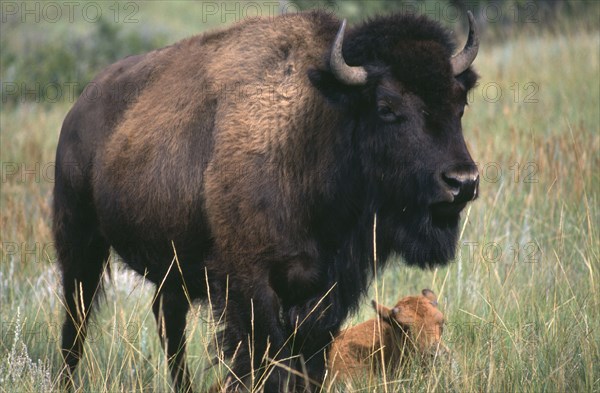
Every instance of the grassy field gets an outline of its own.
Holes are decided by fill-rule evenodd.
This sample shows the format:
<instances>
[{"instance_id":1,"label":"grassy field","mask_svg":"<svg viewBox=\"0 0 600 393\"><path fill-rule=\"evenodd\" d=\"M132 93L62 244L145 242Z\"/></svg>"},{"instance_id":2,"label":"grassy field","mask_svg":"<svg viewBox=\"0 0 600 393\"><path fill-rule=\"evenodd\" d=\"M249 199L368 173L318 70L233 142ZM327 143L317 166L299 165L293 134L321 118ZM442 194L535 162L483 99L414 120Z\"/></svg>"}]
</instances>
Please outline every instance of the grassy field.
<instances>
[{"instance_id":1,"label":"grassy field","mask_svg":"<svg viewBox=\"0 0 600 393\"><path fill-rule=\"evenodd\" d=\"M439 295L440 305L446 317L445 342L453 350L454 365L440 364L426 372L415 366L409 373L359 381L351 387L354 391L579 392L600 391L600 114L599 67L600 27L566 22L562 28L542 29L536 23L513 31L505 41L485 37L475 65L482 77L464 117L465 136L481 173L480 199L464 214L459 257L446 268L428 271L405 268L399 260L372 286L370 295L391 306L398 298L430 287ZM46 101L3 104L0 113L2 175L0 201L1 254L0 273L0 392L56 391L61 364L60 353L61 296L50 229L50 212L54 154L61 123L71 103ZM150 307L153 287L122 267L115 256L105 299L91 325L83 359L76 372L81 391L170 391L170 380ZM202 304L189 314L189 359L196 388L201 391L226 374L225 365L209 366L215 325ZM140 11L156 24L164 23L166 37L173 39L190 34L197 19L178 8L157 8L153 5ZM362 309L347 324L374 317L367 298ZM11 80L3 73L3 82Z\"/></svg>"}]
</instances>

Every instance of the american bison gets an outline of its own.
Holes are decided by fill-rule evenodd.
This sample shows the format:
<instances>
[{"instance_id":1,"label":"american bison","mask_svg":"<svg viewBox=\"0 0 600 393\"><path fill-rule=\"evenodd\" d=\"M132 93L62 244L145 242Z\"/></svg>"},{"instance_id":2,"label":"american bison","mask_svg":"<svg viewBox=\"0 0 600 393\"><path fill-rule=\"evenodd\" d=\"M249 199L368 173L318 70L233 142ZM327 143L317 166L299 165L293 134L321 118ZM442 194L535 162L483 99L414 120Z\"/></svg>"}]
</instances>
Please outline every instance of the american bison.
<instances>
[{"instance_id":1,"label":"american bison","mask_svg":"<svg viewBox=\"0 0 600 393\"><path fill-rule=\"evenodd\" d=\"M430 290L424 289L420 296L410 296L400 299L392 309L372 301L373 307L379 316L349 328L341 332L332 343L328 361L329 369L332 378L342 380L360 376L370 371L375 372L388 371L399 372L412 355L418 355L425 359L449 351L441 341L441 336L443 331L444 317L438 308L436 295Z\"/></svg>"},{"instance_id":2,"label":"american bison","mask_svg":"<svg viewBox=\"0 0 600 393\"><path fill-rule=\"evenodd\" d=\"M345 23L325 12L311 12L268 18L252 18L225 29L193 37L150 53L128 57L102 70L93 82L95 94L82 94L64 120L57 149L53 212L55 241L62 270L66 315L62 331L62 350L66 366L65 383L71 383L71 374L81 355L92 304L112 247L132 269L157 285L153 308L177 390L190 390L190 377L185 365L185 323L190 301L207 299L209 292L219 312L224 312L223 341L226 356L232 356L232 388L249 388L252 380L269 391L315 389L323 379L328 343L350 311L355 310L373 275L375 250L379 268L396 253L409 265L429 267L446 263L454 257L461 209L478 195L478 172L463 139L461 120L469 92L478 77L471 67L480 45L471 13L467 45L456 54L451 34L430 18L398 14L376 17L345 31ZM271 367L264 378L251 378L251 371ZM376 214L376 251L372 239Z\"/></svg>"}]
</instances>

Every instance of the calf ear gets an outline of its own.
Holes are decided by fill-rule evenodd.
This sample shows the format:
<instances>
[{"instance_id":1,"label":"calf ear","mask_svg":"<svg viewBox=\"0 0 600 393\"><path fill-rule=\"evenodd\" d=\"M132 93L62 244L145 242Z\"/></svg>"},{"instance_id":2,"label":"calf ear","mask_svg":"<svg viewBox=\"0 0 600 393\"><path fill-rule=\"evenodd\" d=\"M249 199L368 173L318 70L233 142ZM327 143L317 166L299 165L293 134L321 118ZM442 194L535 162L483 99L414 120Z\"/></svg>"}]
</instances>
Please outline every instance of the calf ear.
<instances>
[{"instance_id":1,"label":"calf ear","mask_svg":"<svg viewBox=\"0 0 600 393\"><path fill-rule=\"evenodd\" d=\"M437 298L434 292L429 289L423 289L422 291L422 295L431 301L432 305L437 306L438 305Z\"/></svg>"},{"instance_id":2,"label":"calf ear","mask_svg":"<svg viewBox=\"0 0 600 393\"><path fill-rule=\"evenodd\" d=\"M372 300L372 305L375 310L380 317L384 320L388 321L392 318L394 314L393 315L394 310L387 307L378 303L374 300Z\"/></svg>"}]
</instances>

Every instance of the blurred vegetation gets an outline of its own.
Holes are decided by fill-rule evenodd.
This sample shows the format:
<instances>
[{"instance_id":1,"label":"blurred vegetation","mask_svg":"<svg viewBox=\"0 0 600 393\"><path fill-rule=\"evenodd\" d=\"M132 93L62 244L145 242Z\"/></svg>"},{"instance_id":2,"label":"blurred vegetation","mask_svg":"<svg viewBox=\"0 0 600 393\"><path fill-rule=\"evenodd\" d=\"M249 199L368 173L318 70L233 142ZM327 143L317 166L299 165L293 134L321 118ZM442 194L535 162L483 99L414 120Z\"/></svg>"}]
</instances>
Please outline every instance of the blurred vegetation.
<instances>
[{"instance_id":1,"label":"blurred vegetation","mask_svg":"<svg viewBox=\"0 0 600 393\"><path fill-rule=\"evenodd\" d=\"M58 24L46 29L38 24L23 23L15 18L3 23L0 41L2 52L0 59L2 90L2 103L31 101L52 103L62 99L69 99L67 92L71 85L74 89L75 97L79 95L86 85L101 69L119 59L132 54L142 53L162 46L168 43L166 34L159 30L151 31L125 29L106 18L102 18L85 30L72 35L69 26Z\"/></svg>"},{"instance_id":2,"label":"blurred vegetation","mask_svg":"<svg viewBox=\"0 0 600 393\"><path fill-rule=\"evenodd\" d=\"M562 29L562 24L576 21L593 27L598 27L599 8L596 0L447 0L401 0L397 1L383 0L354 1L340 0L289 0L299 9L304 10L318 8L330 10L343 17L348 18L351 22L362 21L365 17L393 12L400 12L426 15L445 25L452 26L462 20L466 22L465 14L468 9L473 12L479 24L484 29L491 29L497 38L504 39L516 29L533 26L537 29L550 29L557 28Z\"/></svg>"},{"instance_id":3,"label":"blurred vegetation","mask_svg":"<svg viewBox=\"0 0 600 393\"><path fill-rule=\"evenodd\" d=\"M431 13L443 8L454 8L460 11L470 10L477 13L486 9L499 9L513 12L504 12L508 17L513 16L515 11L533 11L540 12L546 15L560 11L569 13L578 12L582 7L593 4L595 0L512 0L407 0L392 1L388 0L371 0L367 1L345 0L289 0L303 10L313 8L318 5L332 9L343 9L360 11L361 15L402 10L414 10Z\"/></svg>"},{"instance_id":4,"label":"blurred vegetation","mask_svg":"<svg viewBox=\"0 0 600 393\"><path fill-rule=\"evenodd\" d=\"M227 25L248 17L278 13L291 13L309 9L324 9L355 22L372 15L399 12L424 14L462 32L466 29L466 9L473 10L484 33L483 40L501 42L518 31L537 31L541 29L568 30L564 25L574 23L598 30L599 2L589 0L569 1L543 0L534 1L518 0L435 0L386 1L380 0L359 1L349 0L280 0L278 9L272 6L273 2L240 1L235 2L201 1L104 2L82 1L72 10L65 8L66 3L20 2L4 2L0 19L0 77L3 105L30 102L54 103L58 101L73 101L83 90L88 82L103 68L119 59L129 55L147 52L183 38L219 26ZM49 4L57 4L62 7L58 18L55 11ZM567 18L555 18L560 14L571 16Z\"/></svg>"}]
</instances>

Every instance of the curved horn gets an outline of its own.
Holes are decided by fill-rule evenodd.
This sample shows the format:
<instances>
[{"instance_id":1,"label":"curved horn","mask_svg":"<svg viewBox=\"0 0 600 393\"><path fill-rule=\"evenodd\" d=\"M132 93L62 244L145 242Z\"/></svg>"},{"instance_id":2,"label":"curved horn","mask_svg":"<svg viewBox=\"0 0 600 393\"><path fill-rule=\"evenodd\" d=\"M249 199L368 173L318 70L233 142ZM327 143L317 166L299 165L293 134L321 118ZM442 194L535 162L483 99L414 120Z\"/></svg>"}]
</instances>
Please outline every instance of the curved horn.
<instances>
[{"instance_id":1,"label":"curved horn","mask_svg":"<svg viewBox=\"0 0 600 393\"><path fill-rule=\"evenodd\" d=\"M477 55L479 47L479 37L473 15L470 11L467 11L469 22L469 33L467 42L463 50L451 58L451 63L454 76L458 75L465 71L473 62Z\"/></svg>"},{"instance_id":2,"label":"curved horn","mask_svg":"<svg viewBox=\"0 0 600 393\"><path fill-rule=\"evenodd\" d=\"M343 57L342 50L344 35L346 24L346 20L344 19L335 39L331 53L330 62L330 66L334 76L341 82L348 85L362 85L366 84L367 78L367 73L363 66L351 66L347 65Z\"/></svg>"}]
</instances>

